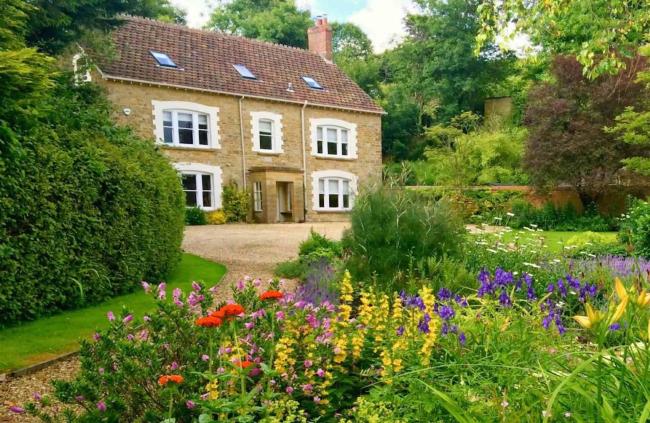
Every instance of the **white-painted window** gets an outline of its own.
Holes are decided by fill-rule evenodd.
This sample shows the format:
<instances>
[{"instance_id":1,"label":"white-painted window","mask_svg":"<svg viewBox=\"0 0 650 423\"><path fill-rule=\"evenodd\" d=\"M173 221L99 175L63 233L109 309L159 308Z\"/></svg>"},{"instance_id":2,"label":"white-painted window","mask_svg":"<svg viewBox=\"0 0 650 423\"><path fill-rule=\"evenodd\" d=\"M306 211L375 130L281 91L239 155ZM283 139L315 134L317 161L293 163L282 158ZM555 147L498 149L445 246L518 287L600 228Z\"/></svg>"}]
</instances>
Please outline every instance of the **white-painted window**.
<instances>
[{"instance_id":1,"label":"white-painted window","mask_svg":"<svg viewBox=\"0 0 650 423\"><path fill-rule=\"evenodd\" d=\"M253 195L254 211L257 212L261 212L263 209L262 204L262 183L258 181L253 183Z\"/></svg>"},{"instance_id":2,"label":"white-painted window","mask_svg":"<svg viewBox=\"0 0 650 423\"><path fill-rule=\"evenodd\" d=\"M328 211L348 211L353 207L354 201L354 196L356 191L357 179L355 175L347 172L335 170L312 172L313 184L313 207L315 210Z\"/></svg>"},{"instance_id":3,"label":"white-painted window","mask_svg":"<svg viewBox=\"0 0 650 423\"><path fill-rule=\"evenodd\" d=\"M157 142L168 146L196 148L219 148L218 126L218 108L210 107L195 103L185 102L171 102L153 101L154 117L154 131Z\"/></svg>"},{"instance_id":4,"label":"white-painted window","mask_svg":"<svg viewBox=\"0 0 650 423\"><path fill-rule=\"evenodd\" d=\"M314 156L347 159L357 159L357 135L356 124L336 119L311 119L312 141L312 153Z\"/></svg>"},{"instance_id":5,"label":"white-painted window","mask_svg":"<svg viewBox=\"0 0 650 423\"><path fill-rule=\"evenodd\" d=\"M251 112L251 125L252 131L253 151L261 153L276 154L282 153L283 138L282 127L282 115L269 112Z\"/></svg>"},{"instance_id":6,"label":"white-painted window","mask_svg":"<svg viewBox=\"0 0 650 423\"><path fill-rule=\"evenodd\" d=\"M187 207L198 207L207 211L221 208L222 181L221 174L221 168L218 166L211 166L198 163L175 163L174 165L179 173L181 178L182 187L185 195L185 202Z\"/></svg>"}]
</instances>

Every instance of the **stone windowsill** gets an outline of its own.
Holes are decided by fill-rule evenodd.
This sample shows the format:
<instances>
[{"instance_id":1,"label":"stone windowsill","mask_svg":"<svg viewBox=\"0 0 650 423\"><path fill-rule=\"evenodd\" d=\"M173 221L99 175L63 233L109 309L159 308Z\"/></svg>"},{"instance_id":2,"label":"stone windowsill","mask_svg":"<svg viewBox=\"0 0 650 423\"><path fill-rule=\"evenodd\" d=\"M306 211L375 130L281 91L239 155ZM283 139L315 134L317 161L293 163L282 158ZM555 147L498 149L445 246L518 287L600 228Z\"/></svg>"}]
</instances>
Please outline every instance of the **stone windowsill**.
<instances>
[{"instance_id":1,"label":"stone windowsill","mask_svg":"<svg viewBox=\"0 0 650 423\"><path fill-rule=\"evenodd\" d=\"M312 155L312 157L318 160L322 160L343 161L353 161L357 160L357 157L352 157L332 156Z\"/></svg>"},{"instance_id":2,"label":"stone windowsill","mask_svg":"<svg viewBox=\"0 0 650 423\"><path fill-rule=\"evenodd\" d=\"M162 144L156 144L160 147L165 150L169 150L192 151L198 151L215 152L220 150L220 148L208 147L198 147L182 146L178 146Z\"/></svg>"}]
</instances>

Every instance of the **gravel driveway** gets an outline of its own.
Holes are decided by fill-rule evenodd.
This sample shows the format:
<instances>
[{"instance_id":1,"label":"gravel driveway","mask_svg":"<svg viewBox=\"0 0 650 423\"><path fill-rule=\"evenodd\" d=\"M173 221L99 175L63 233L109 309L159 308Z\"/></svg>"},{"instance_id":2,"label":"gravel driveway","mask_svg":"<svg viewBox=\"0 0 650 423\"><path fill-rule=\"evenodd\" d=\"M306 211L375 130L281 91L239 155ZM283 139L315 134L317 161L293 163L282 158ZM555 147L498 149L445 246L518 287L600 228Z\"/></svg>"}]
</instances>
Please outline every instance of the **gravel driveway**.
<instances>
[{"instance_id":1,"label":"gravel driveway","mask_svg":"<svg viewBox=\"0 0 650 423\"><path fill-rule=\"evenodd\" d=\"M323 223L257 224L252 225L242 224L235 224L208 226L193 226L186 229L182 247L185 251L223 264L229 269L222 284L226 286L244 276L258 277L265 280L271 278L274 266L279 262L288 260L296 257L299 244L308 238L311 229L333 239L340 239L345 229L350 225L346 222Z\"/></svg>"}]
</instances>

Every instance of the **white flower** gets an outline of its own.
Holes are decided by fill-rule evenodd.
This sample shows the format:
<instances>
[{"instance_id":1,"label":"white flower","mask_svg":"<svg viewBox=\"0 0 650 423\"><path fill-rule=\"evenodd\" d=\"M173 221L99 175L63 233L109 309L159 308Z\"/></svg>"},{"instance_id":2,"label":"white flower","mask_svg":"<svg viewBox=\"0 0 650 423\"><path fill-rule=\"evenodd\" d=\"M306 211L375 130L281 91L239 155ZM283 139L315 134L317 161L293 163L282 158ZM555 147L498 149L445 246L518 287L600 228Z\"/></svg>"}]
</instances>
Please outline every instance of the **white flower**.
<instances>
[{"instance_id":1,"label":"white flower","mask_svg":"<svg viewBox=\"0 0 650 423\"><path fill-rule=\"evenodd\" d=\"M505 408L509 406L509 402L508 401L504 399L501 403L501 405L504 409Z\"/></svg>"},{"instance_id":2,"label":"white flower","mask_svg":"<svg viewBox=\"0 0 650 423\"><path fill-rule=\"evenodd\" d=\"M507 216L514 217L515 215L513 213L509 212L505 214L507 214Z\"/></svg>"},{"instance_id":3,"label":"white flower","mask_svg":"<svg viewBox=\"0 0 650 423\"><path fill-rule=\"evenodd\" d=\"M546 410L543 410L542 412L542 416L545 418L550 417L551 415L551 413Z\"/></svg>"},{"instance_id":4,"label":"white flower","mask_svg":"<svg viewBox=\"0 0 650 423\"><path fill-rule=\"evenodd\" d=\"M535 224L531 224L530 226L534 228L537 228L539 226Z\"/></svg>"},{"instance_id":5,"label":"white flower","mask_svg":"<svg viewBox=\"0 0 650 423\"><path fill-rule=\"evenodd\" d=\"M493 249L487 248L486 251L493 253L495 253L496 255L497 251Z\"/></svg>"},{"instance_id":6,"label":"white flower","mask_svg":"<svg viewBox=\"0 0 650 423\"><path fill-rule=\"evenodd\" d=\"M568 418L572 416L572 413L567 411L567 412L564 413L564 417Z\"/></svg>"}]
</instances>

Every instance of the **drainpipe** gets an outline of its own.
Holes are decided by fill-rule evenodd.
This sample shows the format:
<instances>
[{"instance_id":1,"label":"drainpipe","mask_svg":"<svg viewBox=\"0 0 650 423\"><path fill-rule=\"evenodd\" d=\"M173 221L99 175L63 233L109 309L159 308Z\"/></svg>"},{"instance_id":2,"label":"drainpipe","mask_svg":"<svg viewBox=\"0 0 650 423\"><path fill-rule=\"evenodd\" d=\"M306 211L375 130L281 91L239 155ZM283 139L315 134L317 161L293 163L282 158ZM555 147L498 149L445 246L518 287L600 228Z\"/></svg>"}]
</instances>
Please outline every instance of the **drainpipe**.
<instances>
[{"instance_id":1,"label":"drainpipe","mask_svg":"<svg viewBox=\"0 0 650 423\"><path fill-rule=\"evenodd\" d=\"M239 100L239 107L240 129L240 140L242 159L242 168L243 190L247 189L246 170L245 148L244 147L245 143L244 138L244 131L243 116L242 103L245 97L243 95Z\"/></svg>"},{"instance_id":2,"label":"drainpipe","mask_svg":"<svg viewBox=\"0 0 650 423\"><path fill-rule=\"evenodd\" d=\"M302 167L303 173L303 220L306 221L307 206L306 199L307 173L306 175L306 151L305 128L305 110L308 104L306 99L301 109L301 131L302 151L302 155L303 163Z\"/></svg>"}]
</instances>

